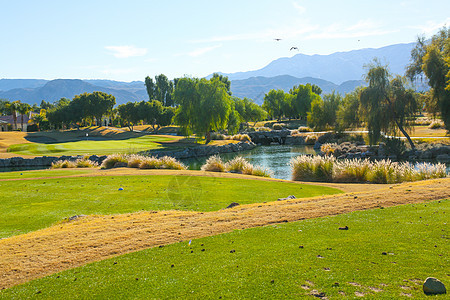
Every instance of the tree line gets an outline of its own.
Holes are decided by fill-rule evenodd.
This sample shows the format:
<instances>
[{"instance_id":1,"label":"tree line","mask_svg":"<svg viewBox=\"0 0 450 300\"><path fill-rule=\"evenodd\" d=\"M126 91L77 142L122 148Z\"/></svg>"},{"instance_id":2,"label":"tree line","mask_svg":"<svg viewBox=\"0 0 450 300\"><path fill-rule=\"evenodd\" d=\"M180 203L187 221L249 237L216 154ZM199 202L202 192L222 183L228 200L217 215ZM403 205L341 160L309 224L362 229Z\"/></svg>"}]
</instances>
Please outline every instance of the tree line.
<instances>
[{"instance_id":1,"label":"tree line","mask_svg":"<svg viewBox=\"0 0 450 300\"><path fill-rule=\"evenodd\" d=\"M406 70L406 77L394 76L390 73L388 67L382 65L376 60L366 66L367 72L365 76L368 87L359 87L343 96L335 92L323 94L319 86L309 84L293 86L288 92L281 90L272 90L267 93L261 106L246 98L242 99L233 96L230 89L231 83L227 77L216 73L209 79L204 79L186 77L170 80L163 74L145 78L148 101L122 103L114 110L115 100L113 96L101 92L87 93L75 96L72 100L63 98L52 104L42 101L41 106L45 113L36 117L36 121L46 122L58 127L66 127L98 123L106 114L114 119L117 125L127 126L132 130L135 125L142 123L152 125L153 129L174 123L180 126L185 135L194 133L209 140L211 131L224 131L232 135L246 124L266 119L298 119L305 120L309 126L317 130L333 129L339 131L354 127L367 126L370 142L375 144L380 138L382 133L396 136L400 133L406 136L413 148L408 132L415 117L421 108L441 117L447 129L450 129L450 36L450 30L444 28L428 42L421 36L411 54L411 63ZM0 101L0 112L25 111L33 108L24 106L19 102ZM411 89L410 81L426 80L431 87L430 91L417 93Z\"/></svg>"}]
</instances>

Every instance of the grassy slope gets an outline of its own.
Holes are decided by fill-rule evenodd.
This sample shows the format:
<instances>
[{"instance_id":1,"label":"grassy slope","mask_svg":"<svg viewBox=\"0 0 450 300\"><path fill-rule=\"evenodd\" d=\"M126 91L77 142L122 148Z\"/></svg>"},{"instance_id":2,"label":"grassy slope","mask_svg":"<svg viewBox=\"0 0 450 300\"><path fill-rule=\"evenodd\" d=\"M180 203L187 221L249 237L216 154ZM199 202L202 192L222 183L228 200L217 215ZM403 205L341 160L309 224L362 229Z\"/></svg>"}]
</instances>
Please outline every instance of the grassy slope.
<instances>
[{"instance_id":1,"label":"grassy slope","mask_svg":"<svg viewBox=\"0 0 450 300\"><path fill-rule=\"evenodd\" d=\"M160 142L165 142L173 140L169 137L155 136L141 136L143 137L132 138L121 140L103 140L99 141L91 140L85 140L70 142L46 144L40 143L31 143L11 145L8 149L8 151L20 155L79 155L90 154L103 155L115 153L134 153L139 151L162 148Z\"/></svg>"},{"instance_id":2,"label":"grassy slope","mask_svg":"<svg viewBox=\"0 0 450 300\"><path fill-rule=\"evenodd\" d=\"M110 176L38 179L34 180L0 181L1 198L0 207L2 214L0 221L0 238L24 233L46 227L65 218L75 215L104 214L114 214L132 212L143 210L168 210L172 209L206 211L211 211L224 208L232 202L238 202L244 204L268 201L275 201L279 198L294 195L300 198L341 192L336 189L310 185L301 185L296 183L211 177L183 176L141 176ZM34 172L40 175L54 172L62 175L66 170ZM67 175L73 174L74 170L67 170ZM125 190L119 191L120 186Z\"/></svg>"},{"instance_id":3,"label":"grassy slope","mask_svg":"<svg viewBox=\"0 0 450 300\"><path fill-rule=\"evenodd\" d=\"M421 284L427 276L439 277L447 286L450 279L448 272L449 230L447 223L450 210L450 200L389 208L356 212L349 214L237 231L226 234L194 240L191 245L185 242L138 252L91 264L50 276L2 291L0 297L6 299L43 298L60 299L65 298L69 289L71 298L108 298L112 295L117 298L232 298L256 298L260 299L301 298L309 294L325 293L328 298L353 298L358 295L379 299L394 299L403 296L422 297ZM338 230L339 226L348 225L349 230ZM446 296L437 296L442 300Z\"/></svg>"}]
</instances>

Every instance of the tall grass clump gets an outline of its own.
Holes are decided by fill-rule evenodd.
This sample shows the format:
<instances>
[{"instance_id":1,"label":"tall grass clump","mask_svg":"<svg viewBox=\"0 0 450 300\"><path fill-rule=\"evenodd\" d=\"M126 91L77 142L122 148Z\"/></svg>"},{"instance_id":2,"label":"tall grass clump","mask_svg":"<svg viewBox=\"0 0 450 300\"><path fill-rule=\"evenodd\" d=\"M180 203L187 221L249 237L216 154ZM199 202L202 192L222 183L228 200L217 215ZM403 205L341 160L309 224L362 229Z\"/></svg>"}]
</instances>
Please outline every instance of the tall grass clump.
<instances>
[{"instance_id":1,"label":"tall grass clump","mask_svg":"<svg viewBox=\"0 0 450 300\"><path fill-rule=\"evenodd\" d=\"M368 182L384 184L397 183L408 181L416 181L420 180L446 177L446 165L438 163L438 164L423 163L415 165L407 162L393 162L389 160L383 160L372 162L367 159L348 159L338 160L333 157L312 156L302 155L291 159L290 164L292 171L292 179L299 181L315 181L338 182Z\"/></svg>"},{"instance_id":2,"label":"tall grass clump","mask_svg":"<svg viewBox=\"0 0 450 300\"><path fill-rule=\"evenodd\" d=\"M218 155L213 155L215 156L211 156L201 168L202 171L221 172L226 172L243 174L257 176L267 177L271 177L271 171L263 168L259 166L254 166L241 156L237 156L231 160L225 163L222 160Z\"/></svg>"},{"instance_id":3,"label":"tall grass clump","mask_svg":"<svg viewBox=\"0 0 450 300\"><path fill-rule=\"evenodd\" d=\"M264 177L270 178L272 175L272 173L269 169L263 168L259 166L256 166L252 168L252 174L250 175Z\"/></svg>"},{"instance_id":4,"label":"tall grass clump","mask_svg":"<svg viewBox=\"0 0 450 300\"><path fill-rule=\"evenodd\" d=\"M84 158L80 158L74 161L68 160L59 160L55 162L52 163L51 167L52 169L63 168L91 168L98 167L98 163L92 161L85 157Z\"/></svg>"},{"instance_id":5,"label":"tall grass clump","mask_svg":"<svg viewBox=\"0 0 450 300\"><path fill-rule=\"evenodd\" d=\"M225 164L225 169L227 172L238 173L243 173L245 169L247 173L250 167L250 163L247 160L240 156L236 156L236 157L229 161Z\"/></svg>"},{"instance_id":6,"label":"tall grass clump","mask_svg":"<svg viewBox=\"0 0 450 300\"><path fill-rule=\"evenodd\" d=\"M441 163L434 164L428 163L420 163L415 166L415 168L417 172L417 180L421 180L437 178L443 178L447 176L446 171L446 165Z\"/></svg>"},{"instance_id":7,"label":"tall grass clump","mask_svg":"<svg viewBox=\"0 0 450 300\"><path fill-rule=\"evenodd\" d=\"M139 168L142 162L145 158L145 157L140 155L134 154L132 154L128 156L127 161L127 166L130 168Z\"/></svg>"},{"instance_id":8,"label":"tall grass clump","mask_svg":"<svg viewBox=\"0 0 450 300\"><path fill-rule=\"evenodd\" d=\"M150 157L144 157L141 162L139 166L140 169L160 169L162 162L157 158L152 156Z\"/></svg>"},{"instance_id":9,"label":"tall grass clump","mask_svg":"<svg viewBox=\"0 0 450 300\"><path fill-rule=\"evenodd\" d=\"M225 165L220 156L216 155L209 157L206 162L201 168L202 171L219 172L224 172L225 170Z\"/></svg>"},{"instance_id":10,"label":"tall grass clump","mask_svg":"<svg viewBox=\"0 0 450 300\"><path fill-rule=\"evenodd\" d=\"M336 159L332 156L328 157L316 156L301 155L294 158L290 160L290 165L292 169L292 179L297 181L301 180L308 181L332 181L333 177L333 170Z\"/></svg>"},{"instance_id":11,"label":"tall grass clump","mask_svg":"<svg viewBox=\"0 0 450 300\"><path fill-rule=\"evenodd\" d=\"M367 159L361 160L363 159L345 159L343 160L337 160L335 164L334 171L334 177L333 181L338 182L364 182L368 181L368 176L370 169L372 163Z\"/></svg>"},{"instance_id":12,"label":"tall grass clump","mask_svg":"<svg viewBox=\"0 0 450 300\"><path fill-rule=\"evenodd\" d=\"M57 161L52 163L51 165L51 169L66 168L75 168L76 166L74 161L64 160L59 160Z\"/></svg>"},{"instance_id":13,"label":"tall grass clump","mask_svg":"<svg viewBox=\"0 0 450 300\"><path fill-rule=\"evenodd\" d=\"M98 167L98 163L96 162L94 162L86 158L81 158L79 159L78 159L74 162L77 169L78 168L91 168Z\"/></svg>"},{"instance_id":14,"label":"tall grass clump","mask_svg":"<svg viewBox=\"0 0 450 300\"><path fill-rule=\"evenodd\" d=\"M187 168L184 164L178 161L174 158L169 156L165 156L160 159L161 163L161 168L163 169L182 170L186 170Z\"/></svg>"},{"instance_id":15,"label":"tall grass clump","mask_svg":"<svg viewBox=\"0 0 450 300\"><path fill-rule=\"evenodd\" d=\"M116 167L121 164L128 164L127 156L122 154L110 154L112 155L108 155L106 159L102 162L101 167L103 169L108 169Z\"/></svg>"}]
</instances>

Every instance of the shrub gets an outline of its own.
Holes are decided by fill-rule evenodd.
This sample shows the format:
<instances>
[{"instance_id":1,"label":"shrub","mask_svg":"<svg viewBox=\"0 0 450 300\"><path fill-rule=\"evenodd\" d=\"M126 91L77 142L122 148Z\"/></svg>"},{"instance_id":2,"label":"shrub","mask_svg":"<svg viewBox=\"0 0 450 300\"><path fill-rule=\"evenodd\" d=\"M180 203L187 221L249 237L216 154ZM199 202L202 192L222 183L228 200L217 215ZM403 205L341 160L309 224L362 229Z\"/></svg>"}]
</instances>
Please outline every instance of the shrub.
<instances>
[{"instance_id":1,"label":"shrub","mask_svg":"<svg viewBox=\"0 0 450 300\"><path fill-rule=\"evenodd\" d=\"M251 139L249 135L247 134L237 134L232 136L228 139L232 140L245 141L243 142L247 141L251 141Z\"/></svg>"},{"instance_id":2,"label":"shrub","mask_svg":"<svg viewBox=\"0 0 450 300\"><path fill-rule=\"evenodd\" d=\"M109 169L114 167L118 167L116 166L121 163L128 164L127 157L121 154L111 154L113 155L108 155L106 159L102 162L101 167L103 169Z\"/></svg>"},{"instance_id":3,"label":"shrub","mask_svg":"<svg viewBox=\"0 0 450 300\"><path fill-rule=\"evenodd\" d=\"M332 144L329 143L321 145L320 151L324 153L325 155L329 156L333 154L334 153L337 146L337 144Z\"/></svg>"},{"instance_id":4,"label":"shrub","mask_svg":"<svg viewBox=\"0 0 450 300\"><path fill-rule=\"evenodd\" d=\"M446 165L441 163L434 164L426 163L421 163L414 166L417 171L417 173L416 180L420 180L438 178L443 178L447 176L446 171Z\"/></svg>"},{"instance_id":5,"label":"shrub","mask_svg":"<svg viewBox=\"0 0 450 300\"><path fill-rule=\"evenodd\" d=\"M267 132L271 131L271 129L267 127L259 127L255 129L258 131L263 132Z\"/></svg>"},{"instance_id":6,"label":"shrub","mask_svg":"<svg viewBox=\"0 0 450 300\"><path fill-rule=\"evenodd\" d=\"M282 123L274 123L272 127L274 131L275 130L281 130L286 127L286 124Z\"/></svg>"},{"instance_id":7,"label":"shrub","mask_svg":"<svg viewBox=\"0 0 450 300\"><path fill-rule=\"evenodd\" d=\"M211 140L223 140L225 139L225 135L222 134L217 132L213 132L210 134Z\"/></svg>"},{"instance_id":8,"label":"shrub","mask_svg":"<svg viewBox=\"0 0 450 300\"><path fill-rule=\"evenodd\" d=\"M305 126L301 126L297 128L298 132L314 132L312 131L314 130L309 127Z\"/></svg>"},{"instance_id":9,"label":"shrub","mask_svg":"<svg viewBox=\"0 0 450 300\"><path fill-rule=\"evenodd\" d=\"M308 135L307 135L305 139L305 143L309 145L314 145L317 141L318 139L316 135L312 134Z\"/></svg>"},{"instance_id":10,"label":"shrub","mask_svg":"<svg viewBox=\"0 0 450 300\"><path fill-rule=\"evenodd\" d=\"M398 138L386 138L385 137L384 142L385 140L386 150L388 154L394 154L398 156L401 156L406 150L406 146L404 141Z\"/></svg>"},{"instance_id":11,"label":"shrub","mask_svg":"<svg viewBox=\"0 0 450 300\"><path fill-rule=\"evenodd\" d=\"M202 171L219 172L224 172L225 170L225 166L223 162L220 157L221 156L215 155L210 157L209 157L206 162L201 168Z\"/></svg>"},{"instance_id":12,"label":"shrub","mask_svg":"<svg viewBox=\"0 0 450 300\"><path fill-rule=\"evenodd\" d=\"M433 122L429 125L429 129L437 129L444 128L443 124L439 122L435 121Z\"/></svg>"}]
</instances>

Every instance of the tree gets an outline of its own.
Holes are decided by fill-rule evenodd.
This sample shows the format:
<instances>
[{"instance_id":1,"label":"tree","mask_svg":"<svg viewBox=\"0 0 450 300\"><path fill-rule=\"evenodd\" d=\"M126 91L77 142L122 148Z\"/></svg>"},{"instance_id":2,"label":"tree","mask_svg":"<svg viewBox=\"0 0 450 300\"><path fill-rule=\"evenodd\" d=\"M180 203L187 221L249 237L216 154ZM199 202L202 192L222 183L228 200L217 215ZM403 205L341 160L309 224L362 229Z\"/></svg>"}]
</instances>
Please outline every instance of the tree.
<instances>
[{"instance_id":1,"label":"tree","mask_svg":"<svg viewBox=\"0 0 450 300\"><path fill-rule=\"evenodd\" d=\"M25 103L19 103L19 104L17 108L18 113L21 115L21 128L23 131L23 127L24 115L28 114L31 110L31 106L29 104Z\"/></svg>"},{"instance_id":2,"label":"tree","mask_svg":"<svg viewBox=\"0 0 450 300\"><path fill-rule=\"evenodd\" d=\"M155 96L156 100L159 100L163 105L164 106L172 106L173 104L172 98L173 88L173 82L169 81L169 79L163 74L161 74L155 77Z\"/></svg>"},{"instance_id":3,"label":"tree","mask_svg":"<svg viewBox=\"0 0 450 300\"><path fill-rule=\"evenodd\" d=\"M145 84L148 96L150 101L155 99L155 85L153 81L153 79L148 76L145 79Z\"/></svg>"},{"instance_id":4,"label":"tree","mask_svg":"<svg viewBox=\"0 0 450 300\"><path fill-rule=\"evenodd\" d=\"M264 119L267 117L267 113L262 107L255 103L250 99L246 98L242 99L236 97L232 97L235 103L235 109L238 113L240 115L241 121L247 124L247 128L249 127L248 123L251 121L254 122L254 126L256 122Z\"/></svg>"},{"instance_id":5,"label":"tree","mask_svg":"<svg viewBox=\"0 0 450 300\"><path fill-rule=\"evenodd\" d=\"M342 98L340 94L334 91L330 94L327 94L323 95L324 106L325 122L328 126L336 128L337 124L337 112L339 107L342 102Z\"/></svg>"},{"instance_id":6,"label":"tree","mask_svg":"<svg viewBox=\"0 0 450 300\"><path fill-rule=\"evenodd\" d=\"M307 113L307 120L308 126L309 126L317 130L325 129L326 124L325 117L325 113L324 102L322 98L318 97L313 100L311 104L311 111Z\"/></svg>"},{"instance_id":7,"label":"tree","mask_svg":"<svg viewBox=\"0 0 450 300\"><path fill-rule=\"evenodd\" d=\"M428 82L432 89L432 95L438 104L442 118L447 130L450 131L450 28L443 27L439 32L432 37L430 42L426 42L424 37L419 37L416 46L411 53L411 63L407 69L407 76L413 81L424 74L428 78Z\"/></svg>"},{"instance_id":8,"label":"tree","mask_svg":"<svg viewBox=\"0 0 450 300\"><path fill-rule=\"evenodd\" d=\"M211 130L216 131L225 129L227 124L229 115L231 108L231 99L223 82L216 78L209 80L204 79L188 78L185 77L178 80L174 94L175 103L179 105L175 116L175 120L182 128L186 133L191 131L197 134L205 134L207 144L211 139L210 134Z\"/></svg>"},{"instance_id":9,"label":"tree","mask_svg":"<svg viewBox=\"0 0 450 300\"><path fill-rule=\"evenodd\" d=\"M20 101L14 101L10 103L7 103L6 105L6 109L13 117L14 125L14 129L17 130L17 113L20 105Z\"/></svg>"},{"instance_id":10,"label":"tree","mask_svg":"<svg viewBox=\"0 0 450 300\"><path fill-rule=\"evenodd\" d=\"M313 92L313 86L309 84L301 85L295 86L288 92L293 95L292 100L292 105L295 109L297 115L301 117L306 117L307 113L311 111L311 104L314 100L320 98L319 94ZM322 91L316 86L315 90L318 92Z\"/></svg>"},{"instance_id":11,"label":"tree","mask_svg":"<svg viewBox=\"0 0 450 300\"><path fill-rule=\"evenodd\" d=\"M121 117L125 122L129 129L132 131L134 130L134 125L135 125L141 120L137 108L138 104L137 104L133 102L127 102L129 103L119 105L117 109Z\"/></svg>"},{"instance_id":12,"label":"tree","mask_svg":"<svg viewBox=\"0 0 450 300\"><path fill-rule=\"evenodd\" d=\"M280 89L278 90L271 89L269 93L264 96L263 108L266 110L271 117L275 118L279 121L283 115L283 110L285 98L285 94L283 90Z\"/></svg>"},{"instance_id":13,"label":"tree","mask_svg":"<svg viewBox=\"0 0 450 300\"><path fill-rule=\"evenodd\" d=\"M4 115L9 114L9 107L8 109L10 102L8 100L4 99L0 99L0 115Z\"/></svg>"},{"instance_id":14,"label":"tree","mask_svg":"<svg viewBox=\"0 0 450 300\"><path fill-rule=\"evenodd\" d=\"M320 95L322 93L322 89L318 86L316 84L312 84L311 86L312 92L318 95Z\"/></svg>"},{"instance_id":15,"label":"tree","mask_svg":"<svg viewBox=\"0 0 450 300\"><path fill-rule=\"evenodd\" d=\"M231 83L228 77L220 74L218 73L213 73L212 79L217 79L222 82L225 86L227 90L227 92L230 96L232 94L231 89Z\"/></svg>"},{"instance_id":16,"label":"tree","mask_svg":"<svg viewBox=\"0 0 450 300\"><path fill-rule=\"evenodd\" d=\"M414 91L405 89L403 79L398 76L390 80L391 76L386 66L382 66L376 59L374 63L369 65L366 80L370 86L363 89L360 95L361 108L366 121L369 133L369 139L371 144L375 144L381 137L381 132L391 135L396 136L399 130L407 139L412 149L416 149L406 130L410 130L411 121L414 119L418 109Z\"/></svg>"},{"instance_id":17,"label":"tree","mask_svg":"<svg viewBox=\"0 0 450 300\"><path fill-rule=\"evenodd\" d=\"M360 96L361 88L357 88L352 92L346 94L338 108L337 115L337 125L339 130L343 130L345 129L359 126L361 122L360 120L359 111L360 102L359 100Z\"/></svg>"}]
</instances>

